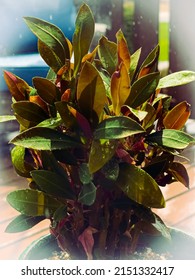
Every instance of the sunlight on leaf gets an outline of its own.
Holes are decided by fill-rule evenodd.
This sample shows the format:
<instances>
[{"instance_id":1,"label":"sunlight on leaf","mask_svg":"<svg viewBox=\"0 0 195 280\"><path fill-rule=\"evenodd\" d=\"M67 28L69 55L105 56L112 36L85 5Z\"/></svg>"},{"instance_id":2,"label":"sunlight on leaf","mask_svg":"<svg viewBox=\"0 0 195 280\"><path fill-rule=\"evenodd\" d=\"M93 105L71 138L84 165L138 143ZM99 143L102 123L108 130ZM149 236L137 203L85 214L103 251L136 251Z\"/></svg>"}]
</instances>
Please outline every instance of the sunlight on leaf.
<instances>
[{"instance_id":1,"label":"sunlight on leaf","mask_svg":"<svg viewBox=\"0 0 195 280\"><path fill-rule=\"evenodd\" d=\"M185 101L183 101L172 108L166 115L163 120L163 125L168 129L182 129L184 126L189 117L190 117L191 111L190 105Z\"/></svg>"},{"instance_id":2,"label":"sunlight on leaf","mask_svg":"<svg viewBox=\"0 0 195 280\"><path fill-rule=\"evenodd\" d=\"M22 214L28 215L31 216L44 216L48 218L63 204L50 196L40 191L28 189L24 189L26 190L17 190L12 192L7 195L7 200L10 205Z\"/></svg>"},{"instance_id":3,"label":"sunlight on leaf","mask_svg":"<svg viewBox=\"0 0 195 280\"><path fill-rule=\"evenodd\" d=\"M195 72L189 71L180 71L168 75L160 79L160 80L158 84L157 89L159 89L171 87L179 86L190 83L191 82L195 81Z\"/></svg>"},{"instance_id":4,"label":"sunlight on leaf","mask_svg":"<svg viewBox=\"0 0 195 280\"><path fill-rule=\"evenodd\" d=\"M165 201L161 191L158 185L154 179L147 173L143 170L135 166L130 164L123 163L121 164L120 165L120 169L119 176L117 180L117 184L129 198L147 207L160 208L166 207L165 206Z\"/></svg>"},{"instance_id":5,"label":"sunlight on leaf","mask_svg":"<svg viewBox=\"0 0 195 280\"><path fill-rule=\"evenodd\" d=\"M144 130L137 122L130 118L128 117L120 116L118 117L113 117L106 119L100 123L94 132L94 138L97 139L119 139L127 137L136 134L144 132Z\"/></svg>"},{"instance_id":6,"label":"sunlight on leaf","mask_svg":"<svg viewBox=\"0 0 195 280\"><path fill-rule=\"evenodd\" d=\"M92 40L94 33L95 26L94 19L94 18L91 11L88 6L89 5L83 4L80 8L78 13L77 16L75 24L75 31L73 37L74 60L74 76L76 77L77 74L79 70L83 57L88 53Z\"/></svg>"},{"instance_id":7,"label":"sunlight on leaf","mask_svg":"<svg viewBox=\"0 0 195 280\"><path fill-rule=\"evenodd\" d=\"M5 116L0 116L0 123L2 122L13 121L11 120L16 120L16 117L12 115L3 115Z\"/></svg>"},{"instance_id":8,"label":"sunlight on leaf","mask_svg":"<svg viewBox=\"0 0 195 280\"><path fill-rule=\"evenodd\" d=\"M90 173L93 173L97 171L104 166L104 164L110 160L114 154L118 144L117 145L117 141L113 140L93 140L90 151L89 160L89 169Z\"/></svg>"}]
</instances>

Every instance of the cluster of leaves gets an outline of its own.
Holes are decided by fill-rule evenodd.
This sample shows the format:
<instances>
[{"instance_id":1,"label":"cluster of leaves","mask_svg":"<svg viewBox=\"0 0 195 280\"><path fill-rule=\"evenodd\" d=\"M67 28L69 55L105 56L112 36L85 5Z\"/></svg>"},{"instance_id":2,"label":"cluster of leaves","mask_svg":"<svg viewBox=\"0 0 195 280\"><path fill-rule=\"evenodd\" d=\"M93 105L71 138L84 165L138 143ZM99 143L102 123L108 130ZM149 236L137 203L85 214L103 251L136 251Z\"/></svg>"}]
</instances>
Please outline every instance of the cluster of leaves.
<instances>
[{"instance_id":1,"label":"cluster of leaves","mask_svg":"<svg viewBox=\"0 0 195 280\"><path fill-rule=\"evenodd\" d=\"M72 43L67 39L59 28L40 19L29 17L25 18L27 25L38 38L38 46L40 55L50 67L47 78L33 77L33 87L12 73L5 71L4 77L12 95L14 116L2 116L1 121L11 120L16 118L20 125L20 132L11 142L14 146L11 153L13 165L17 173L29 179L29 189L12 191L7 198L8 202L21 213L7 228L7 232L15 232L28 229L44 219L50 219L51 223L50 231L57 237L60 247L69 250L72 256L92 258L123 257L136 249L139 233L144 232L155 234L160 233L170 239L169 229L151 209L165 207L165 201L159 186L164 186L174 181L180 181L185 187L189 187L188 174L183 164L174 160L188 145L195 143L195 139L182 130L190 115L190 106L184 101L171 108L171 97L161 94L161 89L188 83L195 80L195 72L183 71L161 78L157 68L159 52L159 46L152 50L141 66L139 60L141 48L131 55L122 31L116 33L116 42L111 42L104 36L100 38L98 46L91 52L90 47L94 33L94 18L87 4L83 4L78 13Z\"/></svg>"}]
</instances>

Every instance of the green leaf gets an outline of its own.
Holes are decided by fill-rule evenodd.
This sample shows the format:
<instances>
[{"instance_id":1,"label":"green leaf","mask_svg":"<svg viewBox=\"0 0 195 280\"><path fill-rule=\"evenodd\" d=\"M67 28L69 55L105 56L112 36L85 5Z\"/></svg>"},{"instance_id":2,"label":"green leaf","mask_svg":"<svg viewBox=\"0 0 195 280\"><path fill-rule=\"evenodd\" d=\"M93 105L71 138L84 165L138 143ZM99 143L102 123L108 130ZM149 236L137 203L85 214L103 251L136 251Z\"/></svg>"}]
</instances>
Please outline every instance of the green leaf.
<instances>
[{"instance_id":1,"label":"green leaf","mask_svg":"<svg viewBox=\"0 0 195 280\"><path fill-rule=\"evenodd\" d=\"M62 203L48 195L40 191L30 189L26 189L24 190L17 190L12 192L7 195L7 200L10 205L22 214L24 214L30 216L44 216L47 218L51 217L56 210L61 206L62 206Z\"/></svg>"},{"instance_id":2,"label":"green leaf","mask_svg":"<svg viewBox=\"0 0 195 280\"><path fill-rule=\"evenodd\" d=\"M94 132L94 138L97 139L119 139L127 137L136 134L144 132L144 130L137 122L130 118L128 117L121 116L117 117L113 117L106 119L99 124L97 128Z\"/></svg>"},{"instance_id":3,"label":"green leaf","mask_svg":"<svg viewBox=\"0 0 195 280\"><path fill-rule=\"evenodd\" d=\"M33 81L34 86L37 90L38 95L47 103L51 105L53 105L55 101L60 100L61 94L59 90L54 83L49 80L45 78L39 77L35 77L34 76Z\"/></svg>"},{"instance_id":4,"label":"green leaf","mask_svg":"<svg viewBox=\"0 0 195 280\"><path fill-rule=\"evenodd\" d=\"M79 176L80 180L82 183L83 184L89 184L93 178L93 177L89 171L89 167L88 164L84 163L82 163L79 168Z\"/></svg>"},{"instance_id":5,"label":"green leaf","mask_svg":"<svg viewBox=\"0 0 195 280\"><path fill-rule=\"evenodd\" d=\"M8 225L5 230L6 233L13 233L22 232L31 228L45 219L45 216L41 216L35 217L29 216L22 214L12 220Z\"/></svg>"},{"instance_id":6,"label":"green leaf","mask_svg":"<svg viewBox=\"0 0 195 280\"><path fill-rule=\"evenodd\" d=\"M116 69L117 64L118 60L117 53L117 44L108 40L107 38L103 36L99 41L99 45L98 52L101 62L105 69L112 75Z\"/></svg>"},{"instance_id":7,"label":"green leaf","mask_svg":"<svg viewBox=\"0 0 195 280\"><path fill-rule=\"evenodd\" d=\"M67 216L67 206L62 205L64 206L59 207L55 212L53 216L54 221L57 222L61 221L63 219Z\"/></svg>"},{"instance_id":8,"label":"green leaf","mask_svg":"<svg viewBox=\"0 0 195 280\"><path fill-rule=\"evenodd\" d=\"M171 87L179 86L190 83L191 82L195 81L195 72L189 71L179 71L166 76L160 79L159 83L158 84L157 89L159 89Z\"/></svg>"},{"instance_id":9,"label":"green leaf","mask_svg":"<svg viewBox=\"0 0 195 280\"><path fill-rule=\"evenodd\" d=\"M49 47L43 42L40 40L38 40L38 50L41 56L48 66L50 66L50 70L51 68L53 72L56 73L63 67L63 64L61 60L57 55L54 50L53 50Z\"/></svg>"},{"instance_id":10,"label":"green leaf","mask_svg":"<svg viewBox=\"0 0 195 280\"><path fill-rule=\"evenodd\" d=\"M39 186L40 190L48 194L58 197L62 197L66 199L73 199L75 196L73 191L71 188L69 181L63 176L59 175L56 173L51 171L43 170L33 170L31 173L31 175L36 184Z\"/></svg>"},{"instance_id":11,"label":"green leaf","mask_svg":"<svg viewBox=\"0 0 195 280\"><path fill-rule=\"evenodd\" d=\"M57 75L52 68L49 68L48 72L47 73L46 78L49 80L54 80L52 81L56 80L57 76Z\"/></svg>"},{"instance_id":12,"label":"green leaf","mask_svg":"<svg viewBox=\"0 0 195 280\"><path fill-rule=\"evenodd\" d=\"M37 123L37 124L42 121L43 121L48 118L48 116L44 110L38 105L33 102L27 101L18 101L20 102L13 103L12 106L13 109L16 114L25 120L29 121L33 123Z\"/></svg>"},{"instance_id":13,"label":"green leaf","mask_svg":"<svg viewBox=\"0 0 195 280\"><path fill-rule=\"evenodd\" d=\"M165 201L161 191L157 183L156 182L150 175L140 168L136 167L136 166L125 163L121 163L123 164L120 164L120 169L119 176L116 183L123 191L129 198L144 206L148 207L157 208L161 208L165 207Z\"/></svg>"},{"instance_id":14,"label":"green leaf","mask_svg":"<svg viewBox=\"0 0 195 280\"><path fill-rule=\"evenodd\" d=\"M110 160L113 156L116 150L118 144L117 141L113 140L93 140L90 151L89 158L89 169L90 173L93 173L97 171L104 166L104 164Z\"/></svg>"},{"instance_id":15,"label":"green leaf","mask_svg":"<svg viewBox=\"0 0 195 280\"><path fill-rule=\"evenodd\" d=\"M21 176L29 178L30 176L30 171L34 170L33 169L33 166L32 166L25 161L25 149L24 147L16 146L12 149L11 154L12 163L17 173Z\"/></svg>"},{"instance_id":16,"label":"green leaf","mask_svg":"<svg viewBox=\"0 0 195 280\"><path fill-rule=\"evenodd\" d=\"M159 71L155 73L152 73L142 77L135 82L134 83L131 88L131 91L129 97L126 102L126 106L127 105L133 108L136 108L148 100L155 91L159 81L160 75Z\"/></svg>"},{"instance_id":17,"label":"green leaf","mask_svg":"<svg viewBox=\"0 0 195 280\"><path fill-rule=\"evenodd\" d=\"M56 26L46 21L33 17L24 17L24 19L26 23L32 32L53 52L59 60L61 62L62 66L65 64L65 58L69 59L70 58L70 54L68 52L69 49L67 43L66 39L62 31Z\"/></svg>"},{"instance_id":18,"label":"green leaf","mask_svg":"<svg viewBox=\"0 0 195 280\"><path fill-rule=\"evenodd\" d=\"M73 37L74 60L74 76L76 77L77 74L79 70L81 63L83 57L87 54L92 41L94 33L95 24L94 20L93 15L88 5L84 4L80 7L76 20L75 25L75 31Z\"/></svg>"},{"instance_id":19,"label":"green leaf","mask_svg":"<svg viewBox=\"0 0 195 280\"><path fill-rule=\"evenodd\" d=\"M141 48L139 49L134 53L131 55L130 71L130 80L132 80L133 79L138 66L139 61L141 53Z\"/></svg>"},{"instance_id":20,"label":"green leaf","mask_svg":"<svg viewBox=\"0 0 195 280\"><path fill-rule=\"evenodd\" d=\"M184 165L179 162L172 162L171 166L170 164L169 170L175 179L180 182L186 187L189 188L189 178L188 173Z\"/></svg>"},{"instance_id":21,"label":"green leaf","mask_svg":"<svg viewBox=\"0 0 195 280\"><path fill-rule=\"evenodd\" d=\"M170 129L164 129L164 130L152 133L146 137L146 142L148 142L150 144L162 146L175 149L184 149L189 146L187 145L194 144L195 144L195 138L188 134L182 131Z\"/></svg>"},{"instance_id":22,"label":"green leaf","mask_svg":"<svg viewBox=\"0 0 195 280\"><path fill-rule=\"evenodd\" d=\"M85 62L85 63L80 74L78 81L77 94L77 98L79 106L81 112L88 120L89 121L93 123L98 123L103 113L103 109L105 105L107 102L106 92L104 84L102 79L97 69L89 62Z\"/></svg>"},{"instance_id":23,"label":"green leaf","mask_svg":"<svg viewBox=\"0 0 195 280\"><path fill-rule=\"evenodd\" d=\"M16 120L16 117L12 115L2 115L4 116L0 116L0 123L2 122L13 121L11 120Z\"/></svg>"},{"instance_id":24,"label":"green leaf","mask_svg":"<svg viewBox=\"0 0 195 280\"><path fill-rule=\"evenodd\" d=\"M147 116L148 112L147 111L143 111L146 109L143 110L139 109L134 109L126 105L125 104L122 108L122 112L124 116L130 116L131 114L139 120L140 122L143 121L146 116Z\"/></svg>"},{"instance_id":25,"label":"green leaf","mask_svg":"<svg viewBox=\"0 0 195 280\"><path fill-rule=\"evenodd\" d=\"M39 150L51 150L64 149L76 147L82 144L74 138L70 136L57 131L49 128L43 127L34 127L32 128L27 130L18 135L10 141L13 143L13 144L32 149Z\"/></svg>"},{"instance_id":26,"label":"green leaf","mask_svg":"<svg viewBox=\"0 0 195 280\"><path fill-rule=\"evenodd\" d=\"M46 127L52 129L54 129L60 126L63 122L60 116L58 114L58 116L54 118L50 118L43 121L39 123L36 127Z\"/></svg>"},{"instance_id":27,"label":"green leaf","mask_svg":"<svg viewBox=\"0 0 195 280\"><path fill-rule=\"evenodd\" d=\"M95 202L96 196L96 189L95 185L91 182L87 184L84 184L82 189L79 195L78 201L83 204L89 206L90 206Z\"/></svg>"}]
</instances>

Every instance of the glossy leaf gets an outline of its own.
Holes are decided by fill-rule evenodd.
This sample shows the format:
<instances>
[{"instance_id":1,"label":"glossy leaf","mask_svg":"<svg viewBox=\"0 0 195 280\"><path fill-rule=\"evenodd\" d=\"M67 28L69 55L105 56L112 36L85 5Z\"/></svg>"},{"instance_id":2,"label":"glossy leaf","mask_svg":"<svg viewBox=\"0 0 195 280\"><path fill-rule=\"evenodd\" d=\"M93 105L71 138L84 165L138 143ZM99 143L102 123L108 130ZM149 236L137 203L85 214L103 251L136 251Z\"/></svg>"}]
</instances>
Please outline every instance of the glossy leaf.
<instances>
[{"instance_id":1,"label":"glossy leaf","mask_svg":"<svg viewBox=\"0 0 195 280\"><path fill-rule=\"evenodd\" d=\"M98 71L90 62L86 62L83 67L78 80L77 93L77 98L79 107L82 114L87 118L89 122L94 123L98 123L101 118L105 104L107 103L106 90L102 79Z\"/></svg>"},{"instance_id":2,"label":"glossy leaf","mask_svg":"<svg viewBox=\"0 0 195 280\"><path fill-rule=\"evenodd\" d=\"M157 69L158 60L159 56L159 53L160 49L158 44L149 54L144 61L140 68L141 69L139 73L138 78L140 78L144 76L149 74L150 73L155 72Z\"/></svg>"},{"instance_id":3,"label":"glossy leaf","mask_svg":"<svg viewBox=\"0 0 195 280\"><path fill-rule=\"evenodd\" d=\"M160 189L158 185L154 179L147 173L143 170L138 167L126 163L122 163L121 165L120 163L120 169L119 176L117 182L117 184L129 198L144 206L148 207L157 208L161 208L165 207L165 203L164 198Z\"/></svg>"},{"instance_id":4,"label":"glossy leaf","mask_svg":"<svg viewBox=\"0 0 195 280\"><path fill-rule=\"evenodd\" d=\"M40 40L38 40L38 50L40 54L40 55L46 63L47 65L51 67L51 69L55 72L53 73L57 73L59 69L63 66L63 62L61 60L52 48L48 47L49 46Z\"/></svg>"},{"instance_id":5,"label":"glossy leaf","mask_svg":"<svg viewBox=\"0 0 195 280\"><path fill-rule=\"evenodd\" d=\"M79 176L80 180L82 183L83 184L88 184L92 181L93 177L91 173L89 172L89 168L88 164L84 163L82 163L79 168Z\"/></svg>"},{"instance_id":6,"label":"glossy leaf","mask_svg":"<svg viewBox=\"0 0 195 280\"><path fill-rule=\"evenodd\" d=\"M81 143L72 137L64 134L52 129L44 127L35 127L25 131L18 135L13 139L11 141L13 144L32 149L39 150L48 150L65 149L79 146Z\"/></svg>"},{"instance_id":7,"label":"glossy leaf","mask_svg":"<svg viewBox=\"0 0 195 280\"><path fill-rule=\"evenodd\" d=\"M121 111L121 107L125 104L125 102L129 96L130 92L130 80L129 76L128 71L124 63L122 62L120 66L119 70L114 72L111 79L111 92L113 108L115 115L119 115Z\"/></svg>"},{"instance_id":8,"label":"glossy leaf","mask_svg":"<svg viewBox=\"0 0 195 280\"><path fill-rule=\"evenodd\" d=\"M66 58L70 59L69 48L66 39L62 31L56 26L48 22L47 21L32 17L24 17L24 19L26 23L32 32L52 51L62 64L63 66Z\"/></svg>"},{"instance_id":9,"label":"glossy leaf","mask_svg":"<svg viewBox=\"0 0 195 280\"><path fill-rule=\"evenodd\" d=\"M131 92L128 99L127 98L126 105L127 105L133 108L136 108L148 100L155 91L159 81L160 74L158 72L156 73L152 73L142 77L135 82L132 86L131 88Z\"/></svg>"},{"instance_id":10,"label":"glossy leaf","mask_svg":"<svg viewBox=\"0 0 195 280\"><path fill-rule=\"evenodd\" d=\"M174 162L170 165L169 170L175 179L180 182L186 187L189 188L189 178L188 173L184 165L179 162Z\"/></svg>"},{"instance_id":11,"label":"glossy leaf","mask_svg":"<svg viewBox=\"0 0 195 280\"><path fill-rule=\"evenodd\" d=\"M61 125L63 122L63 121L59 115L58 116L54 118L50 118L43 121L38 124L37 127L46 127L52 129L54 129Z\"/></svg>"},{"instance_id":12,"label":"glossy leaf","mask_svg":"<svg viewBox=\"0 0 195 280\"><path fill-rule=\"evenodd\" d=\"M108 162L113 156L117 147L118 144L117 141L111 140L93 140L90 151L89 158L89 169L90 173L93 173L97 171L104 166L104 164Z\"/></svg>"},{"instance_id":13,"label":"glossy leaf","mask_svg":"<svg viewBox=\"0 0 195 280\"><path fill-rule=\"evenodd\" d=\"M113 117L103 120L98 126L94 132L94 138L97 139L119 139L127 137L136 134L144 132L144 130L137 122L130 118L128 117L120 116L118 117Z\"/></svg>"},{"instance_id":14,"label":"glossy leaf","mask_svg":"<svg viewBox=\"0 0 195 280\"><path fill-rule=\"evenodd\" d=\"M134 52L131 56L130 71L130 79L132 80L134 78L138 65L141 53L141 48L138 49L138 50Z\"/></svg>"},{"instance_id":15,"label":"glossy leaf","mask_svg":"<svg viewBox=\"0 0 195 280\"><path fill-rule=\"evenodd\" d=\"M71 187L67 177L67 180L65 177L58 174L54 172L46 170L35 170L31 172L31 175L36 184L39 186L40 190L55 197L62 197L68 199L73 199L75 195L74 194L73 189L72 191Z\"/></svg>"},{"instance_id":16,"label":"glossy leaf","mask_svg":"<svg viewBox=\"0 0 195 280\"><path fill-rule=\"evenodd\" d=\"M55 81L57 77L57 75L51 67L50 67L47 73L46 77L48 80Z\"/></svg>"},{"instance_id":17,"label":"glossy leaf","mask_svg":"<svg viewBox=\"0 0 195 280\"><path fill-rule=\"evenodd\" d=\"M140 122L144 120L148 113L147 111L140 110L134 109L126 105L125 104L122 108L122 112L124 116L131 116L129 115L133 114L133 116L137 118Z\"/></svg>"},{"instance_id":18,"label":"glossy leaf","mask_svg":"<svg viewBox=\"0 0 195 280\"><path fill-rule=\"evenodd\" d=\"M127 71L129 71L130 67L131 57L130 58L130 53L128 47L127 42L121 29L116 33L117 42L117 46L118 60L118 65L120 66L121 62L122 64L122 61L125 66Z\"/></svg>"},{"instance_id":19,"label":"glossy leaf","mask_svg":"<svg viewBox=\"0 0 195 280\"><path fill-rule=\"evenodd\" d=\"M15 114L19 115L22 118L28 121L30 121L37 124L43 121L48 118L48 116L46 112L38 105L33 102L27 101L18 101L20 102L13 103L12 106L13 109Z\"/></svg>"},{"instance_id":20,"label":"glossy leaf","mask_svg":"<svg viewBox=\"0 0 195 280\"><path fill-rule=\"evenodd\" d=\"M17 190L12 192L7 195L7 200L10 205L22 214L30 216L44 216L47 218L51 217L56 210L61 206L62 206L62 203L48 195L40 191L29 189L26 189L22 190Z\"/></svg>"},{"instance_id":21,"label":"glossy leaf","mask_svg":"<svg viewBox=\"0 0 195 280\"><path fill-rule=\"evenodd\" d=\"M99 46L98 53L102 64L107 71L112 75L116 69L117 63L117 58L118 60L117 53L117 44L108 40L107 38L103 36L99 41Z\"/></svg>"},{"instance_id":22,"label":"glossy leaf","mask_svg":"<svg viewBox=\"0 0 195 280\"><path fill-rule=\"evenodd\" d=\"M179 86L190 83L191 82L195 81L195 72L191 71L180 71L168 75L160 79L159 83L158 84L157 89L159 89L171 87Z\"/></svg>"},{"instance_id":23,"label":"glossy leaf","mask_svg":"<svg viewBox=\"0 0 195 280\"><path fill-rule=\"evenodd\" d=\"M30 91L31 91L31 87L22 79L12 73L8 71L4 71L4 79L13 98L17 101L19 101L27 99L27 97Z\"/></svg>"},{"instance_id":24,"label":"glossy leaf","mask_svg":"<svg viewBox=\"0 0 195 280\"><path fill-rule=\"evenodd\" d=\"M175 149L184 149L189 146L192 142L194 145L195 141L195 138L188 134L182 131L170 129L164 129L164 130L152 133L146 137L146 141L151 144L156 145L162 146Z\"/></svg>"},{"instance_id":25,"label":"glossy leaf","mask_svg":"<svg viewBox=\"0 0 195 280\"><path fill-rule=\"evenodd\" d=\"M190 116L191 113L190 106L186 101L182 101L184 102L179 103L168 112L163 120L163 125L168 129L182 129L186 122Z\"/></svg>"},{"instance_id":26,"label":"glossy leaf","mask_svg":"<svg viewBox=\"0 0 195 280\"><path fill-rule=\"evenodd\" d=\"M2 122L13 121L11 120L16 120L16 117L12 115L2 115L4 116L0 116L0 123Z\"/></svg>"},{"instance_id":27,"label":"glossy leaf","mask_svg":"<svg viewBox=\"0 0 195 280\"><path fill-rule=\"evenodd\" d=\"M5 230L6 233L13 233L22 232L27 230L31 228L39 223L45 219L45 216L41 216L35 217L29 216L22 214L12 220L8 225Z\"/></svg>"},{"instance_id":28,"label":"glossy leaf","mask_svg":"<svg viewBox=\"0 0 195 280\"><path fill-rule=\"evenodd\" d=\"M61 94L59 90L54 83L49 80L45 78L39 77L35 77L34 76L33 81L34 86L37 90L38 95L47 103L52 105L56 101L60 100Z\"/></svg>"},{"instance_id":29,"label":"glossy leaf","mask_svg":"<svg viewBox=\"0 0 195 280\"><path fill-rule=\"evenodd\" d=\"M25 149L24 147L16 146L12 149L11 154L12 163L16 171L20 176L29 178L30 176L30 170L31 172L33 170L33 166L32 166L28 163L25 161Z\"/></svg>"},{"instance_id":30,"label":"glossy leaf","mask_svg":"<svg viewBox=\"0 0 195 280\"><path fill-rule=\"evenodd\" d=\"M85 4L83 4L80 8L76 19L75 26L75 31L73 37L74 60L74 76L76 76L80 67L82 59L88 52L93 38L95 25L93 16L89 7Z\"/></svg>"},{"instance_id":31,"label":"glossy leaf","mask_svg":"<svg viewBox=\"0 0 195 280\"><path fill-rule=\"evenodd\" d=\"M94 182L91 182L87 184L84 184L80 193L78 199L79 202L85 205L90 206L95 202L96 196L96 188L94 184L92 183Z\"/></svg>"}]
</instances>

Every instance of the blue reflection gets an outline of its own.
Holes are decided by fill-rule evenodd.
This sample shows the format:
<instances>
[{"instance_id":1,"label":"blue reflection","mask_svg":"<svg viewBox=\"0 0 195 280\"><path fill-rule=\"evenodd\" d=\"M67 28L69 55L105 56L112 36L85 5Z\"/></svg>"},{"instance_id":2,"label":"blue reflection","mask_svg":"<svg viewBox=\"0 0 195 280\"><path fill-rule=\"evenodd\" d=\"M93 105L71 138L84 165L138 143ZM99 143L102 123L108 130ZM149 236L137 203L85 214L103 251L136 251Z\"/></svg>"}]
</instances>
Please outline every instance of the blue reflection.
<instances>
[{"instance_id":1,"label":"blue reflection","mask_svg":"<svg viewBox=\"0 0 195 280\"><path fill-rule=\"evenodd\" d=\"M15 1L11 0L1 0L0 15L0 57L9 55L25 53L31 53L37 51L37 39L31 32L26 25L23 19L24 16L31 16L40 18L50 22L60 27L68 38L71 40L74 29L74 23L76 15L75 6L74 8L73 0L57 0L53 1L49 0L19 0Z\"/></svg>"}]
</instances>

